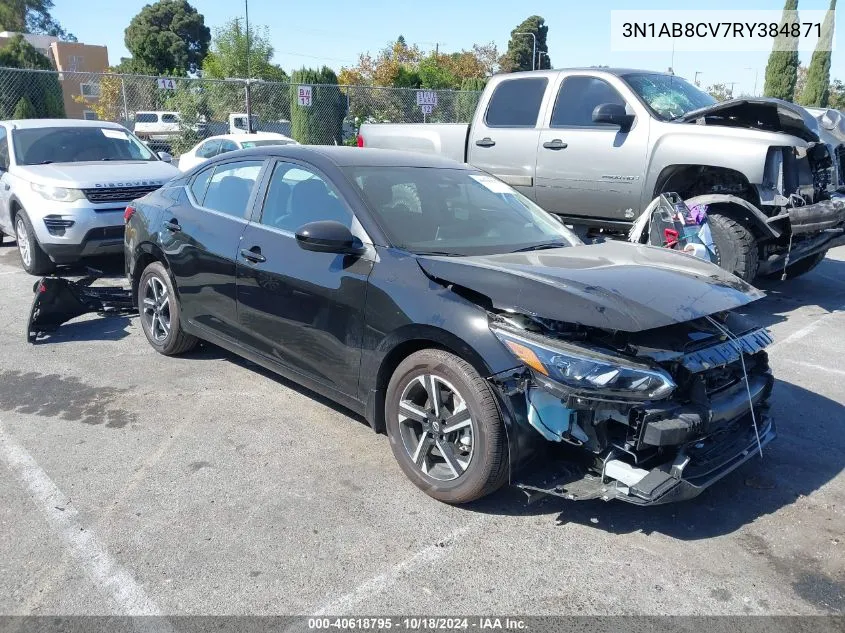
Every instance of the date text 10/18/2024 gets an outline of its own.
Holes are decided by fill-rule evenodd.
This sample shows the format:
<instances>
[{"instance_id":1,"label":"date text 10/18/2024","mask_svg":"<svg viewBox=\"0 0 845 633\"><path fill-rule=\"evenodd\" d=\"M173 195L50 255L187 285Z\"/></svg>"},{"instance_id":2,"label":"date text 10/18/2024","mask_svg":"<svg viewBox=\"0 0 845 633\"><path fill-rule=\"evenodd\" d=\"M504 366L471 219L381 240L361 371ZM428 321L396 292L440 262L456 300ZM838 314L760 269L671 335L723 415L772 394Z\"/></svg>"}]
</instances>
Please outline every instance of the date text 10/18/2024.
<instances>
[{"instance_id":1,"label":"date text 10/18/2024","mask_svg":"<svg viewBox=\"0 0 845 633\"><path fill-rule=\"evenodd\" d=\"M308 618L308 630L329 630L334 629L353 630L357 629L366 630L406 630L410 631L451 630L525 630L529 629L523 619L505 617L419 617L322 617Z\"/></svg>"}]
</instances>

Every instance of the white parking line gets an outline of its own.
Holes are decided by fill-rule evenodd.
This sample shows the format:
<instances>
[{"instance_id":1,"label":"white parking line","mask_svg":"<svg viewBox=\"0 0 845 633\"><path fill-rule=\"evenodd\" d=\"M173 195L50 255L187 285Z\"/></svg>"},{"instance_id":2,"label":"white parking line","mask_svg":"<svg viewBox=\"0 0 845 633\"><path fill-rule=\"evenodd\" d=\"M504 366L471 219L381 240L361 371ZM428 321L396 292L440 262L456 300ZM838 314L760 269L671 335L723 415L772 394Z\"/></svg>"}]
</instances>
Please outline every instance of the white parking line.
<instances>
[{"instance_id":1,"label":"white parking line","mask_svg":"<svg viewBox=\"0 0 845 633\"><path fill-rule=\"evenodd\" d=\"M12 438L0 425L0 459L25 487L52 527L95 584L112 598L124 612L119 615L144 616L162 616L159 608L132 576L117 563L89 529L79 522L77 510L69 505L67 496L62 493L29 453ZM170 628L163 620L155 623L159 630ZM136 622L141 629L154 622L143 620Z\"/></svg>"},{"instance_id":2,"label":"white parking line","mask_svg":"<svg viewBox=\"0 0 845 633\"><path fill-rule=\"evenodd\" d=\"M22 270L11 270L9 271L0 271L0 275L20 274L26 272Z\"/></svg>"},{"instance_id":3,"label":"white parking line","mask_svg":"<svg viewBox=\"0 0 845 633\"><path fill-rule=\"evenodd\" d=\"M482 520L477 520L462 526L451 533L444 539L423 549L407 559L395 565L391 569L364 582L352 591L318 608L313 614L314 616L337 615L343 615L351 613L352 609L365 600L376 596L394 584L405 574L416 568L430 564L440 558L450 550L449 545L454 543L457 539L477 525Z\"/></svg>"},{"instance_id":4,"label":"white parking line","mask_svg":"<svg viewBox=\"0 0 845 633\"><path fill-rule=\"evenodd\" d=\"M837 375L845 376L845 370L827 367L820 365L803 361L791 359L782 359L789 363L817 371L829 373Z\"/></svg>"},{"instance_id":5,"label":"white parking line","mask_svg":"<svg viewBox=\"0 0 845 633\"><path fill-rule=\"evenodd\" d=\"M842 314L845 309L845 303L824 315L818 318L808 325L794 332L785 338L779 341L775 341L767 350L770 352L775 349L804 338L813 332L819 327L824 324L825 320L837 315Z\"/></svg>"}]
</instances>

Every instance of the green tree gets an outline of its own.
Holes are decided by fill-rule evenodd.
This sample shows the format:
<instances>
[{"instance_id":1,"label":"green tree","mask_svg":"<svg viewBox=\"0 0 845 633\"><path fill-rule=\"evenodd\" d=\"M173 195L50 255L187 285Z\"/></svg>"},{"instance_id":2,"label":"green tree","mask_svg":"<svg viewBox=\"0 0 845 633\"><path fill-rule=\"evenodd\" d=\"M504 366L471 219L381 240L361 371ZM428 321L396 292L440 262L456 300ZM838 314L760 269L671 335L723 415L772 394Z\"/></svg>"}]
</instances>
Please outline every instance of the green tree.
<instances>
[{"instance_id":1,"label":"green tree","mask_svg":"<svg viewBox=\"0 0 845 633\"><path fill-rule=\"evenodd\" d=\"M821 34L811 60L807 73L806 85L799 95L797 100L801 105L808 106L824 107L828 105L830 85L831 50L833 44L834 22L836 0L831 0L829 10L822 24Z\"/></svg>"},{"instance_id":2,"label":"green tree","mask_svg":"<svg viewBox=\"0 0 845 633\"><path fill-rule=\"evenodd\" d=\"M510 72L532 70L534 66L538 69L551 69L551 62L548 55L547 40L548 27L541 16L533 15L525 20L512 30L507 51L500 60L501 69L505 72ZM537 59L532 65L532 53L534 49L534 39L529 35L525 35L520 33L533 33L536 37L536 49Z\"/></svg>"},{"instance_id":3,"label":"green tree","mask_svg":"<svg viewBox=\"0 0 845 633\"><path fill-rule=\"evenodd\" d=\"M763 95L793 101L799 63L799 57L797 49L798 39L780 36L775 38L766 69ZM786 0L780 25L800 23L797 10L798 0Z\"/></svg>"},{"instance_id":4,"label":"green tree","mask_svg":"<svg viewBox=\"0 0 845 633\"><path fill-rule=\"evenodd\" d=\"M274 54L274 49L270 42L268 27L250 26L248 35L237 17L216 30L209 52L202 64L203 76L213 78L248 77L271 81L284 82L288 81L288 76L282 68L271 62Z\"/></svg>"},{"instance_id":5,"label":"green tree","mask_svg":"<svg viewBox=\"0 0 845 633\"><path fill-rule=\"evenodd\" d=\"M464 80L460 86L461 92L458 94L456 108L456 122L468 123L472 121L477 106L480 98L481 94L487 82L487 78L470 78Z\"/></svg>"},{"instance_id":6,"label":"green tree","mask_svg":"<svg viewBox=\"0 0 845 633\"><path fill-rule=\"evenodd\" d=\"M707 87L706 92L716 99L718 101L725 101L731 99L732 95L731 89L725 83L718 83Z\"/></svg>"},{"instance_id":7,"label":"green tree","mask_svg":"<svg viewBox=\"0 0 845 633\"><path fill-rule=\"evenodd\" d=\"M338 86L338 79L335 73L324 65L320 70L303 68L293 73L291 79L293 90L291 90L291 113L292 135L299 142L305 144L341 144L343 121L346 114L346 97ZM310 106L301 106L298 102L298 89L299 85L310 85L312 89L312 102Z\"/></svg>"},{"instance_id":8,"label":"green tree","mask_svg":"<svg viewBox=\"0 0 845 633\"><path fill-rule=\"evenodd\" d=\"M0 83L4 88L0 93L0 118L8 118L12 116L19 102L23 98L29 101L35 113L35 117L41 118L49 116L63 116L62 90L57 75L53 70L49 60L23 39L22 35L17 35L4 47L0 50L0 66L11 70L1 70Z\"/></svg>"},{"instance_id":9,"label":"green tree","mask_svg":"<svg viewBox=\"0 0 845 633\"><path fill-rule=\"evenodd\" d=\"M838 79L834 79L830 85L829 92L828 107L839 110L845 109L845 83Z\"/></svg>"},{"instance_id":10,"label":"green tree","mask_svg":"<svg viewBox=\"0 0 845 633\"><path fill-rule=\"evenodd\" d=\"M0 30L49 35L68 41L76 41L76 37L63 29L52 17L50 12L54 5L53 0L1 0L0 5Z\"/></svg>"},{"instance_id":11,"label":"green tree","mask_svg":"<svg viewBox=\"0 0 845 633\"><path fill-rule=\"evenodd\" d=\"M205 26L204 17L186 0L160 0L145 6L131 21L125 32L125 45L134 58L159 74L165 74L169 71L175 70L182 74L197 69L206 56L211 36L209 28Z\"/></svg>"},{"instance_id":12,"label":"green tree","mask_svg":"<svg viewBox=\"0 0 845 633\"><path fill-rule=\"evenodd\" d=\"M451 56L444 55L440 55L436 53L431 53L419 62L417 71L420 81L419 87L430 89L450 89L456 87L456 83L459 83L452 69L451 65L453 60Z\"/></svg>"},{"instance_id":13,"label":"green tree","mask_svg":"<svg viewBox=\"0 0 845 633\"><path fill-rule=\"evenodd\" d=\"M28 119L39 118L34 107L27 97L23 96L18 102L14 110L12 117L14 119Z\"/></svg>"}]
</instances>

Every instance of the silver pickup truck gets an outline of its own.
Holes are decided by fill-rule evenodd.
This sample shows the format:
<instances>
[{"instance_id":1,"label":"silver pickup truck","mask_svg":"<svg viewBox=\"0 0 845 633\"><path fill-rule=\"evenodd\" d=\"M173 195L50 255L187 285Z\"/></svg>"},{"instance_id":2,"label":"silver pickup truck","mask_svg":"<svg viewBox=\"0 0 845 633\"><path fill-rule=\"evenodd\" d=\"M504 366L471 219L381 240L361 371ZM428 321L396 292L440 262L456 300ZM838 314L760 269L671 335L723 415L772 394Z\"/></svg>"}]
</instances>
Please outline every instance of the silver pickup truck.
<instances>
[{"instance_id":1,"label":"silver pickup truck","mask_svg":"<svg viewBox=\"0 0 845 633\"><path fill-rule=\"evenodd\" d=\"M798 276L818 265L828 249L845 241L845 168L842 151L819 139L819 121L804 109L784 101L765 98L743 98L720 103L678 76L639 70L582 68L495 75L486 86L471 124L363 124L359 132L358 145L433 153L471 164L498 177L585 232L624 236L643 210L661 193L677 192L690 204L707 205L719 265L749 281L758 276Z\"/></svg>"}]
</instances>

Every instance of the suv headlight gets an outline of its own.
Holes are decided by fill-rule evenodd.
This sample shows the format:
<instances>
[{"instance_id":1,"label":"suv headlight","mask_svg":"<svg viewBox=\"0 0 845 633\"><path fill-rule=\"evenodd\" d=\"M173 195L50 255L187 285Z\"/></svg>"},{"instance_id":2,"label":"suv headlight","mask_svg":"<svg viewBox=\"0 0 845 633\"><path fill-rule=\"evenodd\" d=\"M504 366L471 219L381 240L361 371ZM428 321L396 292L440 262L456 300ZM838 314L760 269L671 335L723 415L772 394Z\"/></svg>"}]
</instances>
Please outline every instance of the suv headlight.
<instances>
[{"instance_id":1,"label":"suv headlight","mask_svg":"<svg viewBox=\"0 0 845 633\"><path fill-rule=\"evenodd\" d=\"M85 199L84 193L79 189L75 189L43 185L35 183L31 183L32 189L37 192L43 197L48 200L60 202L73 202L79 200Z\"/></svg>"},{"instance_id":2,"label":"suv headlight","mask_svg":"<svg viewBox=\"0 0 845 633\"><path fill-rule=\"evenodd\" d=\"M532 369L584 396L603 396L633 400L652 400L666 398L677 386L668 373L624 358L607 354L581 346L561 341L541 342L496 328L491 328L494 334L519 360Z\"/></svg>"}]
</instances>

